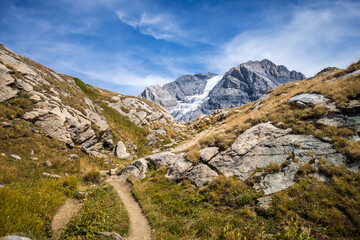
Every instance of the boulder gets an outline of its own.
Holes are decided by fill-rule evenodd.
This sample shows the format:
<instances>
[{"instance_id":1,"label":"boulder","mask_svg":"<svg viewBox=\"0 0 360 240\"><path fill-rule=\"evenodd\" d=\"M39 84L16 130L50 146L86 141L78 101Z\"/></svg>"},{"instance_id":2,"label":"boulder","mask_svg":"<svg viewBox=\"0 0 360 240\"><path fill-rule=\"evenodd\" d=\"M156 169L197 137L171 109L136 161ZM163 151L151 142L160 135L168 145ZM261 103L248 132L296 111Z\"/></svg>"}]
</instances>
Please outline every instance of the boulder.
<instances>
[{"instance_id":1,"label":"boulder","mask_svg":"<svg viewBox=\"0 0 360 240\"><path fill-rule=\"evenodd\" d=\"M131 175L139 179L141 179L145 178L145 175L147 171L148 166L148 162L143 158L137 160L132 162L126 167L122 173L121 172L120 178L125 179L126 179Z\"/></svg>"},{"instance_id":2,"label":"boulder","mask_svg":"<svg viewBox=\"0 0 360 240\"><path fill-rule=\"evenodd\" d=\"M168 167L172 165L176 160L176 154L169 152L164 152L156 154L155 154L148 157L149 160L155 164L156 169L160 168L162 166L166 166Z\"/></svg>"},{"instance_id":3,"label":"boulder","mask_svg":"<svg viewBox=\"0 0 360 240\"><path fill-rule=\"evenodd\" d=\"M310 93L304 93L295 96L289 99L288 102L297 106L297 107L304 108L310 106L320 105L324 105L324 107L329 100L330 99L325 98L324 96L320 94Z\"/></svg>"},{"instance_id":4,"label":"boulder","mask_svg":"<svg viewBox=\"0 0 360 240\"><path fill-rule=\"evenodd\" d=\"M201 149L200 152L200 157L202 161L207 162L211 160L218 152L219 148L215 147L206 147L208 148Z\"/></svg>"},{"instance_id":5,"label":"boulder","mask_svg":"<svg viewBox=\"0 0 360 240\"><path fill-rule=\"evenodd\" d=\"M273 139L287 134L292 130L290 129L283 130L278 128L274 126L269 122L266 123L262 123L255 126L247 130L237 138L233 144L232 143L231 149L235 151L237 154L242 155L246 154L249 150L256 146L260 143L268 139Z\"/></svg>"},{"instance_id":6,"label":"boulder","mask_svg":"<svg viewBox=\"0 0 360 240\"><path fill-rule=\"evenodd\" d=\"M211 183L218 175L216 172L206 165L204 164L199 164L190 170L191 171L186 172L182 178L186 178L187 179L194 184L195 184L196 187L201 187L205 185L207 183Z\"/></svg>"},{"instance_id":7,"label":"boulder","mask_svg":"<svg viewBox=\"0 0 360 240\"><path fill-rule=\"evenodd\" d=\"M120 158L130 158L131 155L128 153L124 144L122 141L119 141L116 146L115 149L114 155Z\"/></svg>"},{"instance_id":8,"label":"boulder","mask_svg":"<svg viewBox=\"0 0 360 240\"><path fill-rule=\"evenodd\" d=\"M290 129L284 130L279 129L273 126L269 123L264 124L259 124L249 129L239 136L231 148L218 154L209 161L208 164L227 177L231 176L235 176L244 181L257 169L268 167L271 163L276 163L280 165L286 161L288 162L287 166L277 173L270 174L262 176L260 184L254 186L258 190L264 190L265 194L270 194L284 189L294 184L294 178L296 173L302 164L307 163L311 160L320 157L335 165L345 165L347 159L342 154L338 153L334 147L330 144L322 141L310 135L301 135L289 134Z\"/></svg>"}]
</instances>

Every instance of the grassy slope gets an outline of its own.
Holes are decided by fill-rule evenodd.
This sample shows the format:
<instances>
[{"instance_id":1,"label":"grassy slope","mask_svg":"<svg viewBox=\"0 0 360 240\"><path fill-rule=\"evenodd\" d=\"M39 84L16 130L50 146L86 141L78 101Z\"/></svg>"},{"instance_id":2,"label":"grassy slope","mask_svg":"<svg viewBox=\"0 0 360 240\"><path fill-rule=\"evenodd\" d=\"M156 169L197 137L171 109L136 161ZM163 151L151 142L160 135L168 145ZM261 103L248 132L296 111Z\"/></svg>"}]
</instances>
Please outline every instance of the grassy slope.
<instances>
[{"instance_id":1,"label":"grassy slope","mask_svg":"<svg viewBox=\"0 0 360 240\"><path fill-rule=\"evenodd\" d=\"M297 184L288 189L274 195L271 207L267 210L257 207L256 200L257 194L246 184L239 180L220 177L209 186L199 189L190 186L187 181L176 183L167 181L164 176L166 169L156 171L152 170L144 180L134 180L134 192L142 205L154 228L154 239L330 239L339 238L356 239L360 238L360 172L354 173L340 167L331 166L321 160L320 172L327 176L328 180L324 184L307 175L313 171L311 165L305 165L297 176ZM329 74L312 79L302 81L299 85L289 83L271 91L271 96L265 100L257 111L251 111L256 107L254 102L237 108L238 113L230 112L219 131L200 140L199 143L202 147L215 145L223 149L227 148L236 138L239 134L248 128L261 122L271 121L279 127L284 128L291 127L295 133L313 134L317 137L330 137L338 150L348 155L350 161L359 160L359 142L349 142L346 137L357 133L347 128L321 127L307 121L325 114L325 109L320 107L298 109L287 104L288 99L298 94L306 92L320 93L334 100L338 108L346 108L350 100L359 98L360 88L360 81L359 77L350 76L338 81L329 80L335 77L339 77L360 68L360 61L345 70L336 70ZM198 124L202 129L218 122L215 117L206 125Z\"/></svg>"},{"instance_id":2,"label":"grassy slope","mask_svg":"<svg viewBox=\"0 0 360 240\"><path fill-rule=\"evenodd\" d=\"M10 126L0 125L0 153L5 153L5 156L0 156L0 184L4 185L0 190L0 236L8 235L13 233L38 239L46 239L51 237L50 226L53 215L63 203L67 197L78 197L78 189L87 190L92 183L84 182L85 177L103 166L103 162L96 158L87 156L78 149L68 149L63 142L43 136L40 129L36 128L32 123L21 120L21 116L35 106L25 93L21 92L18 97L0 103L0 122L10 122ZM83 200L87 203L98 204L94 210L88 209L86 203L81 213L85 216L106 212L110 212L100 230L105 231L111 231L115 230L121 233L126 233L129 228L128 218L126 211L114 192L109 188L104 190L98 186ZM78 227L78 232L74 232L74 237L79 238L81 229L87 229L91 222L86 222ZM43 172L62 175L61 179L53 179L42 176ZM68 159L69 155L74 153L80 155L78 159ZM52 163L52 167L47 167L42 164L47 160ZM20 155L21 160L11 158L10 154ZM72 233L68 230L67 237L72 238ZM107 204L100 204L102 200L107 200ZM33 132L34 130L39 131L40 135ZM39 160L31 160L32 156ZM114 222L121 222L115 225ZM64 177L67 173L69 177Z\"/></svg>"}]
</instances>

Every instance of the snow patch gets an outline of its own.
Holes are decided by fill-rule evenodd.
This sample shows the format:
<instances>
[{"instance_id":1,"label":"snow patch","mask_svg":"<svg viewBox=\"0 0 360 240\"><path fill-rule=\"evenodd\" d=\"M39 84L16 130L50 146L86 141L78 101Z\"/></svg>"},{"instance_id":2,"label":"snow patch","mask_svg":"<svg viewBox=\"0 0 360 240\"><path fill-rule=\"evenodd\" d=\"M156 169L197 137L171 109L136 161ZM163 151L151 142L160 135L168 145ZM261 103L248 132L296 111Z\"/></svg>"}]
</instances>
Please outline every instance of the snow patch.
<instances>
[{"instance_id":1,"label":"snow patch","mask_svg":"<svg viewBox=\"0 0 360 240\"><path fill-rule=\"evenodd\" d=\"M208 79L203 93L194 95L192 96L187 96L183 101L179 101L179 103L176 108L170 110L170 113L173 115L183 115L191 111L195 111L199 108L200 108L203 103L208 100L208 97L210 92L219 82L222 79L223 75L218 75L214 77L209 79ZM176 114L173 113L178 113Z\"/></svg>"}]
</instances>

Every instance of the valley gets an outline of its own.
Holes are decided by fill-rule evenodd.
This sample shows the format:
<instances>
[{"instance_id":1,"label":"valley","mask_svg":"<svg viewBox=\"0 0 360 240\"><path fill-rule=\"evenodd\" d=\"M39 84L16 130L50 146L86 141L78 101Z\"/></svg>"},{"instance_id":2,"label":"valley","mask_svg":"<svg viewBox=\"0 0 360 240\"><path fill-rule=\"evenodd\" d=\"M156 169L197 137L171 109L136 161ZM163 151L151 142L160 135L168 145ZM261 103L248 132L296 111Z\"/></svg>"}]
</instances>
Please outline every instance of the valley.
<instances>
[{"instance_id":1,"label":"valley","mask_svg":"<svg viewBox=\"0 0 360 240\"><path fill-rule=\"evenodd\" d=\"M231 69L222 76L209 73L182 76L167 85L149 87L138 97L129 96L88 85L78 78L61 74L20 55L1 45L0 54L0 237L13 235L36 239L356 239L360 237L360 137L360 62L353 63L346 69L328 68L309 78L298 72L290 71L285 66L277 66L268 60L246 62ZM59 211L69 215L58 220ZM66 207L69 201L72 211Z\"/></svg>"}]
</instances>

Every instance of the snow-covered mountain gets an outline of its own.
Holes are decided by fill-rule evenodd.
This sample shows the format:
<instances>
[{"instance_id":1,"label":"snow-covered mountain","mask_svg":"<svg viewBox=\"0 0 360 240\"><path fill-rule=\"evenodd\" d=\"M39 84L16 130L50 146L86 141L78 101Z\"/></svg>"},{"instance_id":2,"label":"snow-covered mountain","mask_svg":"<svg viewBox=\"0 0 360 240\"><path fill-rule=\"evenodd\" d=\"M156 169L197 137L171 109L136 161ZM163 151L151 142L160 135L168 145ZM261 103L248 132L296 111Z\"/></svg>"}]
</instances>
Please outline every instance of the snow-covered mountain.
<instances>
[{"instance_id":1,"label":"snow-covered mountain","mask_svg":"<svg viewBox=\"0 0 360 240\"><path fill-rule=\"evenodd\" d=\"M266 59L259 61L249 61L232 68L223 75L218 75L211 73L204 74L186 75L181 76L173 82L166 84L162 87L158 85L147 87L140 95L140 97L150 100L163 106L172 114L175 120L180 121L188 121L203 114L208 114L217 109L230 108L242 105L258 99L267 91L287 82L305 79L305 77L302 73L294 71L290 71L284 66L280 65L278 66Z\"/></svg>"}]
</instances>

